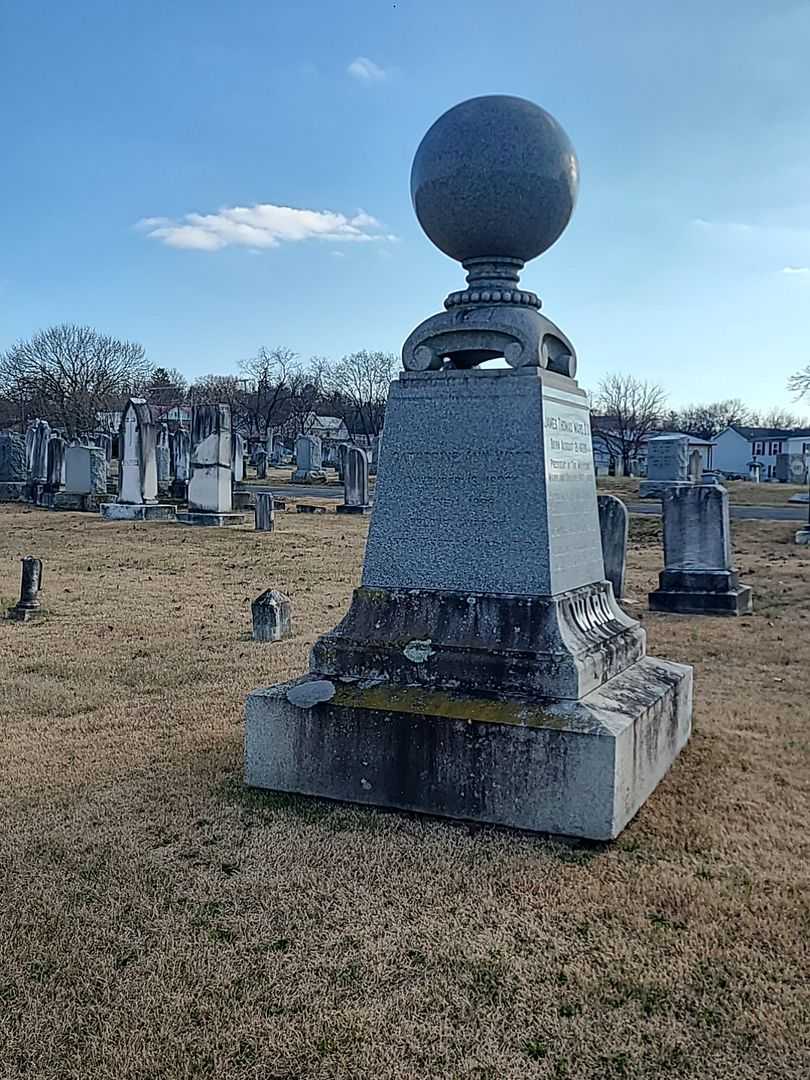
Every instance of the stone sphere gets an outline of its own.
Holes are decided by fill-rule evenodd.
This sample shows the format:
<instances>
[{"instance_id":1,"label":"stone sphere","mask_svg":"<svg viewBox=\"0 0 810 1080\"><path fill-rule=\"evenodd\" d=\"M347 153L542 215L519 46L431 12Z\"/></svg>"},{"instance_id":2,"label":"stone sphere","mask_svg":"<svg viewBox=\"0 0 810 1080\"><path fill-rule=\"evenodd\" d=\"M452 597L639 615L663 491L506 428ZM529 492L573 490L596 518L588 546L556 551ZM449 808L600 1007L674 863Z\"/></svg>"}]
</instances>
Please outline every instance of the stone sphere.
<instances>
[{"instance_id":1,"label":"stone sphere","mask_svg":"<svg viewBox=\"0 0 810 1080\"><path fill-rule=\"evenodd\" d=\"M450 109L433 124L418 147L411 171L411 195L416 215L425 233L440 250L462 263L472 258L511 257L526 262L548 249L564 231L574 208L578 183L578 163L573 146L559 123L547 112L531 101L511 96L494 95L472 98Z\"/></svg>"}]
</instances>

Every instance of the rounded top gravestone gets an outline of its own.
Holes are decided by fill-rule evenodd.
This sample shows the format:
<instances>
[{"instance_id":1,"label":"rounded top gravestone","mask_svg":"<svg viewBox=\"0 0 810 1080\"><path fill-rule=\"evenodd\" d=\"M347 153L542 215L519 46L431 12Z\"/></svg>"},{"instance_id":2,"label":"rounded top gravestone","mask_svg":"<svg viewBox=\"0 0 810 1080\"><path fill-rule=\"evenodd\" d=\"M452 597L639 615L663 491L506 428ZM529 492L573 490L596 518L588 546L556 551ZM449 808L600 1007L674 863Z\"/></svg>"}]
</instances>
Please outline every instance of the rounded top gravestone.
<instances>
[{"instance_id":1,"label":"rounded top gravestone","mask_svg":"<svg viewBox=\"0 0 810 1080\"><path fill-rule=\"evenodd\" d=\"M544 252L559 238L570 220L578 188L578 164L574 148L560 124L540 106L518 97L497 95L472 98L446 111L427 132L416 152L411 173L411 195L416 215L425 233L440 250L461 263L476 259L509 258L525 263Z\"/></svg>"}]
</instances>

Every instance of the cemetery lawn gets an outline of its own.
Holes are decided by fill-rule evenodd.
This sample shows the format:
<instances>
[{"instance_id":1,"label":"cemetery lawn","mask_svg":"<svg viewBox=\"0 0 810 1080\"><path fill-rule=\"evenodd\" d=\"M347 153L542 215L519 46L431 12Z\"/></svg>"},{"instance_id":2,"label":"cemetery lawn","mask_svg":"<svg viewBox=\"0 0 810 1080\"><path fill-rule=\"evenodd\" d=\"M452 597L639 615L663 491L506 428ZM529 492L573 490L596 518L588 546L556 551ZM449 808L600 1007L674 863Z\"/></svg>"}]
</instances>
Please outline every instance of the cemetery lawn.
<instances>
[{"instance_id":1,"label":"cemetery lawn","mask_svg":"<svg viewBox=\"0 0 810 1080\"><path fill-rule=\"evenodd\" d=\"M807 494L808 489L806 485L771 483L762 483L758 484L747 481L725 481L723 485L729 492L729 502L734 505L759 506L788 506L791 495L800 494ZM612 494L630 502L638 501L639 487L639 479L628 477L598 477L597 486L600 493Z\"/></svg>"},{"instance_id":2,"label":"cemetery lawn","mask_svg":"<svg viewBox=\"0 0 810 1080\"><path fill-rule=\"evenodd\" d=\"M754 587L755 615L737 620L651 615L645 605L661 562L659 521L633 518L628 610L645 621L650 653L695 664L695 734L673 769L618 842L590 845L247 790L241 784L242 706L247 691L303 672L310 643L344 613L359 572L367 520L279 513L276 532L103 522L98 517L0 506L0 593L4 607L17 597L21 555L43 557L45 617L28 625L0 622L0 720L3 739L0 815L0 1077L74 1080L406 1080L670 1078L772 1079L810 1075L810 550L792 545L794 523L733 522L741 579ZM251 642L249 600L270 585L291 595L296 636L275 646Z\"/></svg>"}]
</instances>

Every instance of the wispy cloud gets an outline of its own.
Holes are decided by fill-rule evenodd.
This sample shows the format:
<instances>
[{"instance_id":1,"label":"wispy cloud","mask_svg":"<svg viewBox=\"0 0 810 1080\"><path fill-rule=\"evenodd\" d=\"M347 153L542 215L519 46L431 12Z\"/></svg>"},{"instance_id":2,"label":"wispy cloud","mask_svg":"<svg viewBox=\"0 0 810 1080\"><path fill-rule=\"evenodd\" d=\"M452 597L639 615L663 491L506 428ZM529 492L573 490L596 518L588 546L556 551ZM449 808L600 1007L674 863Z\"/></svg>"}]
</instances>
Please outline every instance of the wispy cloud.
<instances>
[{"instance_id":1,"label":"wispy cloud","mask_svg":"<svg viewBox=\"0 0 810 1080\"><path fill-rule=\"evenodd\" d=\"M226 207L213 214L188 213L179 219L160 217L144 218L136 226L149 236L171 247L211 252L234 246L257 250L276 248L286 243L317 239L333 242L391 242L396 240L377 219L362 210L351 216L332 211L301 209L269 204L257 204L250 207Z\"/></svg>"},{"instance_id":2,"label":"wispy cloud","mask_svg":"<svg viewBox=\"0 0 810 1080\"><path fill-rule=\"evenodd\" d=\"M387 78L388 72L383 68L368 57L359 56L350 63L347 68L348 74L359 81L368 83L382 81Z\"/></svg>"},{"instance_id":3,"label":"wispy cloud","mask_svg":"<svg viewBox=\"0 0 810 1080\"><path fill-rule=\"evenodd\" d=\"M810 275L810 267L804 266L785 266L782 270L782 274L793 275Z\"/></svg>"}]
</instances>

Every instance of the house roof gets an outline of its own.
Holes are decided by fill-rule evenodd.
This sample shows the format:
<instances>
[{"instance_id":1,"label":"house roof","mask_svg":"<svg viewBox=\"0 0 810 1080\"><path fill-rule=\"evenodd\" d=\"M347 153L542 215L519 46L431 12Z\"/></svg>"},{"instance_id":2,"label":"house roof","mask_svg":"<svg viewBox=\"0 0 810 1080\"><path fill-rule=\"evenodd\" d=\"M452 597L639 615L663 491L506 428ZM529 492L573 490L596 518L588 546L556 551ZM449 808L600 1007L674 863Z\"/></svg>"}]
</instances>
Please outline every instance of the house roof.
<instances>
[{"instance_id":1,"label":"house roof","mask_svg":"<svg viewBox=\"0 0 810 1080\"><path fill-rule=\"evenodd\" d=\"M337 430L342 426L344 422L341 418L332 416L324 416L312 414L307 421L314 426L318 426L325 429Z\"/></svg>"},{"instance_id":2,"label":"house roof","mask_svg":"<svg viewBox=\"0 0 810 1080\"><path fill-rule=\"evenodd\" d=\"M733 424L728 427L736 432L749 441L773 439L783 439L788 438L795 434L800 434L804 429L788 429L746 426Z\"/></svg>"}]
</instances>

